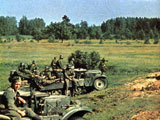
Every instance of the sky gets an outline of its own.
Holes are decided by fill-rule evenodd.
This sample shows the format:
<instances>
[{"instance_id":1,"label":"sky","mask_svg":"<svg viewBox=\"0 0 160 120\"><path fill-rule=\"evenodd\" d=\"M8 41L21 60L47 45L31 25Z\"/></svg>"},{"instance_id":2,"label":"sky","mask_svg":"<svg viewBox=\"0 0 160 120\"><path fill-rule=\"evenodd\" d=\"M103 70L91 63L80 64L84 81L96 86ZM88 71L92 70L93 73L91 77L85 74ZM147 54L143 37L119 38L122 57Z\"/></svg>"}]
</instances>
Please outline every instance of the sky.
<instances>
[{"instance_id":1,"label":"sky","mask_svg":"<svg viewBox=\"0 0 160 120\"><path fill-rule=\"evenodd\" d=\"M47 25L51 23L52 22L58 22L62 21L62 17L66 14L69 18L71 23L76 24L81 22L82 21L88 21L86 22L90 25L96 24L94 25L99 25L104 21L118 17L143 17L152 18L156 17L160 18L160 0L0 0L0 16L12 16L16 17L18 23L23 16L27 16L28 20L36 18L43 18L43 19Z\"/></svg>"}]
</instances>

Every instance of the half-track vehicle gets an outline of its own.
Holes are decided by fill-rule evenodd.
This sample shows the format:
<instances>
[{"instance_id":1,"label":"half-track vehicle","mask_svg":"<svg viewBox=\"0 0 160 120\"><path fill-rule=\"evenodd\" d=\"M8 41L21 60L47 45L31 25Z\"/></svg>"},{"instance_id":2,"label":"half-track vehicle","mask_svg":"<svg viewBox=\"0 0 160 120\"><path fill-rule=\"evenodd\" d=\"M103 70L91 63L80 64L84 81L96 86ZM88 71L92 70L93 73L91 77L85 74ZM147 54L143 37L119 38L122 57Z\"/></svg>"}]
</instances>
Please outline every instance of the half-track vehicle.
<instances>
[{"instance_id":1,"label":"half-track vehicle","mask_svg":"<svg viewBox=\"0 0 160 120\"><path fill-rule=\"evenodd\" d=\"M107 88L108 86L108 81L106 76L101 74L101 71L99 70L88 70L80 68L81 69L74 69L75 73L76 74L75 79L77 79L77 90L74 90L74 85L71 80L70 83L69 88L72 94L78 94L87 93L93 90L103 90ZM65 82L63 81L59 82L56 82L46 86L44 86L39 90L42 91L57 91L63 94L63 93L65 86Z\"/></svg>"},{"instance_id":2,"label":"half-track vehicle","mask_svg":"<svg viewBox=\"0 0 160 120\"><path fill-rule=\"evenodd\" d=\"M91 112L91 108L90 110L87 106L82 105L79 101L74 101L76 102L71 101L70 97L69 96L59 95L50 95L45 92L33 91L35 92L25 91L19 90L19 91L21 95L27 102L29 107L31 107L37 114L43 118L43 120L84 120L83 115L87 113ZM0 106L0 120L11 120L11 118L10 117L5 115L6 110L3 105L2 103ZM21 119L24 120L30 120L30 118L25 117ZM0 97L2 97L3 93L3 91L0 92Z\"/></svg>"},{"instance_id":3,"label":"half-track vehicle","mask_svg":"<svg viewBox=\"0 0 160 120\"><path fill-rule=\"evenodd\" d=\"M76 95L80 94L87 93L94 90L103 90L107 88L108 86L108 82L107 78L103 73L102 75L100 70L88 70L81 68L77 68L79 69L74 69L75 73L75 78L77 82L76 86L76 90L75 91L75 87L72 81L69 81L69 87L70 95ZM18 71L16 74L24 79L24 83L26 82L25 80L32 85L32 87L36 88L36 90L43 92L47 92L60 94L64 94L65 88L66 87L64 77L62 73L63 72L60 72L61 76L60 78L56 78L52 83L46 85L38 81L40 80L35 78L37 77L32 76L29 74L23 73ZM25 89L28 87L26 86L22 87Z\"/></svg>"}]
</instances>

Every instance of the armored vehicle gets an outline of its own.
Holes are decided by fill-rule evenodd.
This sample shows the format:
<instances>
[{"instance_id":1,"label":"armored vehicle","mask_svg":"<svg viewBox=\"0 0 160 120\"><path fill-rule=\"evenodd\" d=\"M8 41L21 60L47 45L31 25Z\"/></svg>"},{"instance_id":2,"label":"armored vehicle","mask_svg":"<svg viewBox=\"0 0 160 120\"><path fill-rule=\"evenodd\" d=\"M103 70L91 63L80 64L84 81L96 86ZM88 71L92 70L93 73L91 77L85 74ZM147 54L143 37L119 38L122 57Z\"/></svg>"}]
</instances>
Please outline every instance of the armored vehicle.
<instances>
[{"instance_id":1,"label":"armored vehicle","mask_svg":"<svg viewBox=\"0 0 160 120\"><path fill-rule=\"evenodd\" d=\"M33 92L25 91L21 91L21 90L19 91L22 97L29 103L29 107L31 107L37 114L43 118L43 120L84 120L83 115L89 112L91 112L91 108L90 110L87 106L82 105L79 101L74 101L76 102L71 101L70 97L69 96L59 95L50 95L45 92L41 92L37 91ZM2 104L0 106L0 120L11 120L11 118L5 115L6 110ZM30 118L25 117L21 119L24 120L30 120ZM3 92L4 91L0 92L0 96L2 96Z\"/></svg>"}]
</instances>

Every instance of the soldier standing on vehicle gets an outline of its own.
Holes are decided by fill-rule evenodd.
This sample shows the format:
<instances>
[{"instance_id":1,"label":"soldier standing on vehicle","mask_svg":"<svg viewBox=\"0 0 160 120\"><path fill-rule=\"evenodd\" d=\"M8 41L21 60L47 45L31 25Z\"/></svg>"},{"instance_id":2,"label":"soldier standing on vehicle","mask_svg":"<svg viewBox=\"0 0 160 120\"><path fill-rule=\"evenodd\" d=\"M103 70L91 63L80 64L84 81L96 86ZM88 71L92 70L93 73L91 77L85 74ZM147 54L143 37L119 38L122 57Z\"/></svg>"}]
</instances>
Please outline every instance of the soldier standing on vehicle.
<instances>
[{"instance_id":1,"label":"soldier standing on vehicle","mask_svg":"<svg viewBox=\"0 0 160 120\"><path fill-rule=\"evenodd\" d=\"M55 75L56 75L56 67L57 69L56 63L57 61L55 56L54 59L52 61L50 66L52 67L52 73L51 71L52 76Z\"/></svg>"},{"instance_id":2,"label":"soldier standing on vehicle","mask_svg":"<svg viewBox=\"0 0 160 120\"><path fill-rule=\"evenodd\" d=\"M56 57L54 57L50 65L52 68L52 69L56 69L56 61L57 63Z\"/></svg>"},{"instance_id":3,"label":"soldier standing on vehicle","mask_svg":"<svg viewBox=\"0 0 160 120\"><path fill-rule=\"evenodd\" d=\"M74 58L72 58L69 63L70 64L72 69L76 68L75 67L74 62Z\"/></svg>"},{"instance_id":4,"label":"soldier standing on vehicle","mask_svg":"<svg viewBox=\"0 0 160 120\"><path fill-rule=\"evenodd\" d=\"M102 73L106 72L106 65L105 64L106 60L104 58L100 61L99 68L101 70L101 74L104 74ZM108 60L107 61L108 63Z\"/></svg>"},{"instance_id":5,"label":"soldier standing on vehicle","mask_svg":"<svg viewBox=\"0 0 160 120\"><path fill-rule=\"evenodd\" d=\"M65 94L68 95L69 93L69 82L72 81L73 82L73 86L76 91L77 89L77 80L75 78L75 73L73 69L72 69L70 65L67 65L67 67L64 72L65 76L65 81L66 87Z\"/></svg>"},{"instance_id":6,"label":"soldier standing on vehicle","mask_svg":"<svg viewBox=\"0 0 160 120\"><path fill-rule=\"evenodd\" d=\"M63 69L64 67L62 63L63 57L64 56L60 55L58 61L57 59L56 65L58 69Z\"/></svg>"},{"instance_id":7,"label":"soldier standing on vehicle","mask_svg":"<svg viewBox=\"0 0 160 120\"><path fill-rule=\"evenodd\" d=\"M31 118L35 120L42 120L37 114L33 112L31 108L25 107L21 107L22 104L26 104L26 101L22 98L20 97L20 93L18 91L19 87L20 89L21 83L21 78L19 77L14 77L13 81L12 79L11 87L8 88L4 93L2 97L3 104L4 104L6 109L8 110L6 114L7 116L11 117L12 120L21 120L21 118L26 116Z\"/></svg>"}]
</instances>

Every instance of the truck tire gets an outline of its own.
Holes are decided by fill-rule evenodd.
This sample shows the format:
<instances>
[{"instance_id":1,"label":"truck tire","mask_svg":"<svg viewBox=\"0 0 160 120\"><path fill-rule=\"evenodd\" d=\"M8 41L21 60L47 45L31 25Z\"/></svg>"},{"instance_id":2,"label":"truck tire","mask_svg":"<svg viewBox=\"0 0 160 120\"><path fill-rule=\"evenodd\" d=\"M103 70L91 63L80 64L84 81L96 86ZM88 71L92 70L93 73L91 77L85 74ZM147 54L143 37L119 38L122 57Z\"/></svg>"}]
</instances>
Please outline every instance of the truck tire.
<instances>
[{"instance_id":1,"label":"truck tire","mask_svg":"<svg viewBox=\"0 0 160 120\"><path fill-rule=\"evenodd\" d=\"M103 90L107 88L108 87L108 83L107 79L98 78L96 79L95 80L93 84L94 88L97 90Z\"/></svg>"}]
</instances>

